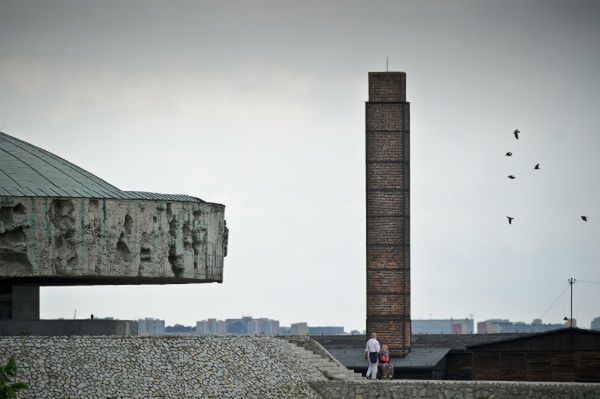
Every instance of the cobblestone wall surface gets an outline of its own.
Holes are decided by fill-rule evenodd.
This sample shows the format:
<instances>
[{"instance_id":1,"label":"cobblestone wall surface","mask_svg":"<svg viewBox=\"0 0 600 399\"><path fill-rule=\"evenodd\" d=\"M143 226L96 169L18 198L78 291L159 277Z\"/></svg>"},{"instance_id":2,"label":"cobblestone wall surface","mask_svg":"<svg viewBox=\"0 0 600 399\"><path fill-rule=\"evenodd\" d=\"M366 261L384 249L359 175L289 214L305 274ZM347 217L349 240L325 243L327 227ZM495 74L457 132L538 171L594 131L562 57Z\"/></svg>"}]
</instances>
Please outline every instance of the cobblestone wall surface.
<instances>
[{"instance_id":1,"label":"cobblestone wall surface","mask_svg":"<svg viewBox=\"0 0 600 399\"><path fill-rule=\"evenodd\" d=\"M343 399L347 398L366 399L376 398L381 399L417 398L446 399L514 399L518 398L537 399L595 399L600 398L600 384L583 384L571 383L567 384L551 383L479 382L422 381L365 381L364 383L358 382L313 382L309 384L326 399Z\"/></svg>"},{"instance_id":2,"label":"cobblestone wall surface","mask_svg":"<svg viewBox=\"0 0 600 399\"><path fill-rule=\"evenodd\" d=\"M0 361L4 363L11 354L15 357L18 368L18 379L29 384L29 389L19 394L18 398L269 398L321 398L306 382L327 380L318 370L301 359L292 351L288 342L275 338L261 337L0 337Z\"/></svg>"}]
</instances>

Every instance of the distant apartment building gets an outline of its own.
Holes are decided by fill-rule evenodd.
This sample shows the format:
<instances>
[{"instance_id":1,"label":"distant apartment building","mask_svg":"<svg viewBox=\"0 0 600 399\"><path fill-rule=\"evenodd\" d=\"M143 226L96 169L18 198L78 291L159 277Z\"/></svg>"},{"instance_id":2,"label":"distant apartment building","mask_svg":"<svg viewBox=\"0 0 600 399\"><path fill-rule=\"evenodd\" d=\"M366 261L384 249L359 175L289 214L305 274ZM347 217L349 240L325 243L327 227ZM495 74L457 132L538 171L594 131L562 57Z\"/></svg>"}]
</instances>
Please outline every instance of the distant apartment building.
<instances>
[{"instance_id":1,"label":"distant apartment building","mask_svg":"<svg viewBox=\"0 0 600 399\"><path fill-rule=\"evenodd\" d=\"M223 335L227 333L227 324L224 320L220 320L217 322L218 326L218 331L219 335Z\"/></svg>"},{"instance_id":2,"label":"distant apartment building","mask_svg":"<svg viewBox=\"0 0 600 399\"><path fill-rule=\"evenodd\" d=\"M243 335L286 336L293 335L297 336L302 335L340 335L345 334L344 326L319 326L309 327L306 322L295 323L288 327L280 326L279 321L267 318L253 318L250 316L245 316L240 318L221 320L211 319L196 321L195 334L200 335Z\"/></svg>"},{"instance_id":3,"label":"distant apartment building","mask_svg":"<svg viewBox=\"0 0 600 399\"><path fill-rule=\"evenodd\" d=\"M564 328L566 324L544 324L541 319L534 319L532 323L518 322L512 322L506 319L491 319L477 323L477 334L496 333L533 333L544 332Z\"/></svg>"},{"instance_id":4,"label":"distant apartment building","mask_svg":"<svg viewBox=\"0 0 600 399\"><path fill-rule=\"evenodd\" d=\"M600 317L596 317L596 318L592 320L591 325L591 329L594 330L600 330Z\"/></svg>"},{"instance_id":5,"label":"distant apartment building","mask_svg":"<svg viewBox=\"0 0 600 399\"><path fill-rule=\"evenodd\" d=\"M165 321L157 319L151 318L138 319L138 335L143 336L157 336L165 334Z\"/></svg>"},{"instance_id":6,"label":"distant apartment building","mask_svg":"<svg viewBox=\"0 0 600 399\"><path fill-rule=\"evenodd\" d=\"M279 335L279 321L266 318L260 318L256 320L256 334L261 335L274 336Z\"/></svg>"},{"instance_id":7,"label":"distant apartment building","mask_svg":"<svg viewBox=\"0 0 600 399\"><path fill-rule=\"evenodd\" d=\"M411 326L412 334L474 334L474 320L469 318L461 319L454 319L415 319L411 320Z\"/></svg>"},{"instance_id":8,"label":"distant apartment building","mask_svg":"<svg viewBox=\"0 0 600 399\"><path fill-rule=\"evenodd\" d=\"M279 335L279 321L266 318L255 319L250 316L245 316L241 318L221 320L213 319L204 320L196 322L196 334L201 335Z\"/></svg>"},{"instance_id":9,"label":"distant apartment building","mask_svg":"<svg viewBox=\"0 0 600 399\"><path fill-rule=\"evenodd\" d=\"M312 336L321 335L342 335L346 332L344 332L344 327L342 326L320 326L310 327L309 325L308 330L308 334Z\"/></svg>"},{"instance_id":10,"label":"distant apartment building","mask_svg":"<svg viewBox=\"0 0 600 399\"><path fill-rule=\"evenodd\" d=\"M196 324L196 329L195 331L196 335L213 335L208 332L207 321L205 320L201 320L203 321L197 321Z\"/></svg>"},{"instance_id":11,"label":"distant apartment building","mask_svg":"<svg viewBox=\"0 0 600 399\"><path fill-rule=\"evenodd\" d=\"M272 335L276 336L279 335L279 324L280 324L278 320L271 320L271 327Z\"/></svg>"},{"instance_id":12,"label":"distant apartment building","mask_svg":"<svg viewBox=\"0 0 600 399\"><path fill-rule=\"evenodd\" d=\"M218 321L214 318L207 320L207 333L211 335L217 335L219 332L219 325Z\"/></svg>"},{"instance_id":13,"label":"distant apartment building","mask_svg":"<svg viewBox=\"0 0 600 399\"><path fill-rule=\"evenodd\" d=\"M298 323L295 323L291 324L291 335L296 336L305 336L309 335L309 333L308 326L306 322L302 322Z\"/></svg>"},{"instance_id":14,"label":"distant apartment building","mask_svg":"<svg viewBox=\"0 0 600 399\"><path fill-rule=\"evenodd\" d=\"M217 320L213 318L213 319L204 320L196 322L196 335L219 335L219 324Z\"/></svg>"},{"instance_id":15,"label":"distant apartment building","mask_svg":"<svg viewBox=\"0 0 600 399\"><path fill-rule=\"evenodd\" d=\"M280 326L278 335L283 336L289 336L291 335L296 336L311 335L315 336L328 335L342 335L346 334L343 326L313 326L315 327L308 326L306 322L301 322L297 323L293 323L290 327L284 326ZM360 332L355 332L358 334Z\"/></svg>"}]
</instances>

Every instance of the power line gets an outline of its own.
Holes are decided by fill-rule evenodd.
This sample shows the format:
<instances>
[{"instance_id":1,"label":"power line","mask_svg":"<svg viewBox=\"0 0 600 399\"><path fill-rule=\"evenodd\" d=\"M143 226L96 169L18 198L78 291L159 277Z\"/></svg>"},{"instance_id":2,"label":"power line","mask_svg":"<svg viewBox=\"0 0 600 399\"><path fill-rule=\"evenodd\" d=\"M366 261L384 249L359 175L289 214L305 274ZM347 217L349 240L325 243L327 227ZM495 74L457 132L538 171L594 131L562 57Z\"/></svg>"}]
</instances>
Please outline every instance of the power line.
<instances>
[{"instance_id":1,"label":"power line","mask_svg":"<svg viewBox=\"0 0 600 399\"><path fill-rule=\"evenodd\" d=\"M585 280L578 279L577 281L580 282L590 283L595 284L599 284L600 286L600 282L599 281Z\"/></svg>"},{"instance_id":2,"label":"power line","mask_svg":"<svg viewBox=\"0 0 600 399\"><path fill-rule=\"evenodd\" d=\"M570 284L566 286L560 294L545 311L540 318L540 319L544 319L543 318L548 312L558 301L564 294L570 286Z\"/></svg>"}]
</instances>

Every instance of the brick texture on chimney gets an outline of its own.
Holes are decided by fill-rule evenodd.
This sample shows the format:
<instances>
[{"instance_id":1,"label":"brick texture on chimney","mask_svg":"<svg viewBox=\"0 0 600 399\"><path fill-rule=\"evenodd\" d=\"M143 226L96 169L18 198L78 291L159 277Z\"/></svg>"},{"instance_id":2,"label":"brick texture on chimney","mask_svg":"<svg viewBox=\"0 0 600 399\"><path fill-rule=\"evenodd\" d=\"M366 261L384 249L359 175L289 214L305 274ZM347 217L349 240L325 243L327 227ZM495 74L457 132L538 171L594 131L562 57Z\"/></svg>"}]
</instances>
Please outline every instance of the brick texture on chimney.
<instances>
[{"instance_id":1,"label":"brick texture on chimney","mask_svg":"<svg viewBox=\"0 0 600 399\"><path fill-rule=\"evenodd\" d=\"M366 104L366 187L367 241L367 334L376 333L381 344L387 344L394 355L405 355L410 349L411 336L410 319L410 120L410 105L406 100L406 74L402 72L370 72L369 77L369 100Z\"/></svg>"}]
</instances>

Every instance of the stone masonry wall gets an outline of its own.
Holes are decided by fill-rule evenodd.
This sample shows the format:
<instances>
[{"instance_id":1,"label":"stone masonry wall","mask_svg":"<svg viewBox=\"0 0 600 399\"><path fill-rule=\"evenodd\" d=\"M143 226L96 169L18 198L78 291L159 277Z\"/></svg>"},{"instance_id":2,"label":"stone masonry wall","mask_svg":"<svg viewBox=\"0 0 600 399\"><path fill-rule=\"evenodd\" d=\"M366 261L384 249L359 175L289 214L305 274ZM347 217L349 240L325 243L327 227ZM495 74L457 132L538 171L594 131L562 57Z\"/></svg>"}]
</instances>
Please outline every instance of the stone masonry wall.
<instances>
[{"instance_id":1,"label":"stone masonry wall","mask_svg":"<svg viewBox=\"0 0 600 399\"><path fill-rule=\"evenodd\" d=\"M317 341L306 336L293 336L291 337L287 337L285 338L287 341L304 348L329 360L337 364L341 367L346 367L338 360L324 347Z\"/></svg>"},{"instance_id":2,"label":"stone masonry wall","mask_svg":"<svg viewBox=\"0 0 600 399\"><path fill-rule=\"evenodd\" d=\"M223 269L223 258L226 254L227 234L224 218L224 206L210 203L174 201L97 199L81 198L76 199L0 197L0 278L34 278L45 284L79 279L82 283L158 283L183 282L222 281Z\"/></svg>"},{"instance_id":3,"label":"stone masonry wall","mask_svg":"<svg viewBox=\"0 0 600 399\"><path fill-rule=\"evenodd\" d=\"M307 381L326 381L325 377L315 368L296 355L286 341L269 337L50 337L0 337L0 362L5 362L9 355L15 356L18 369L17 378L30 386L17 398L167 398L321 398L307 385Z\"/></svg>"},{"instance_id":4,"label":"stone masonry wall","mask_svg":"<svg viewBox=\"0 0 600 399\"><path fill-rule=\"evenodd\" d=\"M355 382L330 380L295 352L286 340L269 337L74 337L0 337L0 362L5 363L9 356L14 356L17 363L17 379L28 384L30 388L18 394L18 399L41 398L275 398L343 399L347 398L370 399L426 398L437 399L510 399L518 398L541 399L600 399L600 384L460 381L361 381ZM325 357L322 346L315 346L307 339L301 343Z\"/></svg>"},{"instance_id":5,"label":"stone masonry wall","mask_svg":"<svg viewBox=\"0 0 600 399\"><path fill-rule=\"evenodd\" d=\"M496 382L401 381L365 381L364 383L358 382L313 382L309 384L326 399L344 399L348 398L365 399L397 399L412 398L435 399L595 399L600 398L600 386L596 384L590 384L524 383Z\"/></svg>"}]
</instances>

